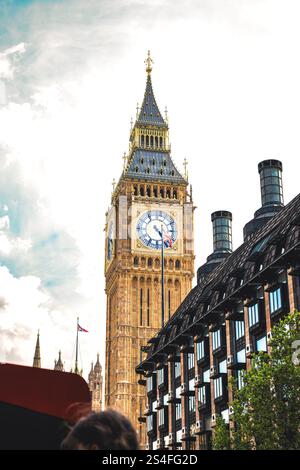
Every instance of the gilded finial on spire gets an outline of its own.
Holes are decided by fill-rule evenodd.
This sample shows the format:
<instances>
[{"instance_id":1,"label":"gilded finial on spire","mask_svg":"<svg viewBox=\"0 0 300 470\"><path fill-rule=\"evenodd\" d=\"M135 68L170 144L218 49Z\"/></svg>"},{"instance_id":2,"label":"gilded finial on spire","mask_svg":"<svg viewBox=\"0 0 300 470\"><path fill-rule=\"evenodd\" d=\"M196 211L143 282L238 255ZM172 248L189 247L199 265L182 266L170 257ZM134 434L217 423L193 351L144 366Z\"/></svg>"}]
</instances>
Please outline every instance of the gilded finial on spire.
<instances>
[{"instance_id":1,"label":"gilded finial on spire","mask_svg":"<svg viewBox=\"0 0 300 470\"><path fill-rule=\"evenodd\" d=\"M144 62L146 65L146 71L148 74L149 75L151 74L153 61L150 54L150 50L148 50L148 55L145 61Z\"/></svg>"},{"instance_id":2,"label":"gilded finial on spire","mask_svg":"<svg viewBox=\"0 0 300 470\"><path fill-rule=\"evenodd\" d=\"M139 103L137 103L136 110L136 119L138 119L139 111Z\"/></svg>"},{"instance_id":3,"label":"gilded finial on spire","mask_svg":"<svg viewBox=\"0 0 300 470\"><path fill-rule=\"evenodd\" d=\"M168 110L166 105L165 108L165 121L168 122Z\"/></svg>"},{"instance_id":4,"label":"gilded finial on spire","mask_svg":"<svg viewBox=\"0 0 300 470\"><path fill-rule=\"evenodd\" d=\"M184 167L184 176L187 181L188 179L188 175L187 168L188 162L185 156L183 165Z\"/></svg>"},{"instance_id":5,"label":"gilded finial on spire","mask_svg":"<svg viewBox=\"0 0 300 470\"><path fill-rule=\"evenodd\" d=\"M125 151L122 158L123 160L123 170L125 170L127 163L127 158L126 153Z\"/></svg>"},{"instance_id":6,"label":"gilded finial on spire","mask_svg":"<svg viewBox=\"0 0 300 470\"><path fill-rule=\"evenodd\" d=\"M114 191L116 186L116 182L114 177L112 183L113 191Z\"/></svg>"}]
</instances>

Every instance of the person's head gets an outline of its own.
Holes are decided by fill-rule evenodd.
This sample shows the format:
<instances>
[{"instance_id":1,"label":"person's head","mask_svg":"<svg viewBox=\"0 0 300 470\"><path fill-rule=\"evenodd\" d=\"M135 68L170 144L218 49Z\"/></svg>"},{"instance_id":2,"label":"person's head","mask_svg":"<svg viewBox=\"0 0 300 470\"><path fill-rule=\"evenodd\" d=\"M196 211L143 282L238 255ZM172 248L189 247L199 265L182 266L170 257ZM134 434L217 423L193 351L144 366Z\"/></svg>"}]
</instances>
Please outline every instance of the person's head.
<instances>
[{"instance_id":1,"label":"person's head","mask_svg":"<svg viewBox=\"0 0 300 470\"><path fill-rule=\"evenodd\" d=\"M66 450L71 450L75 449L80 450L134 450L138 449L138 442L136 432L128 419L118 412L110 409L99 413L92 413L78 421L61 444L61 449Z\"/></svg>"}]
</instances>

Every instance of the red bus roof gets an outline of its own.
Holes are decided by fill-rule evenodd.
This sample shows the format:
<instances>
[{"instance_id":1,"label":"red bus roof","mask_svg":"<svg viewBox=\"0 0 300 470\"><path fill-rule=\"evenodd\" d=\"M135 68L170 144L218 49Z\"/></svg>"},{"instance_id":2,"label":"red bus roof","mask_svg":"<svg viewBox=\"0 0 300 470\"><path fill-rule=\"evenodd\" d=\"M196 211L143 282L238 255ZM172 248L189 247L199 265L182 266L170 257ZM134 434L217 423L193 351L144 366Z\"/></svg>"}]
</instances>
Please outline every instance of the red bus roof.
<instances>
[{"instance_id":1,"label":"red bus roof","mask_svg":"<svg viewBox=\"0 0 300 470\"><path fill-rule=\"evenodd\" d=\"M70 407L76 403L86 404L90 404L90 392L87 384L83 378L76 374L51 370L23 366L10 364L0 364L0 402L18 406L37 412L64 419L70 419Z\"/></svg>"}]
</instances>

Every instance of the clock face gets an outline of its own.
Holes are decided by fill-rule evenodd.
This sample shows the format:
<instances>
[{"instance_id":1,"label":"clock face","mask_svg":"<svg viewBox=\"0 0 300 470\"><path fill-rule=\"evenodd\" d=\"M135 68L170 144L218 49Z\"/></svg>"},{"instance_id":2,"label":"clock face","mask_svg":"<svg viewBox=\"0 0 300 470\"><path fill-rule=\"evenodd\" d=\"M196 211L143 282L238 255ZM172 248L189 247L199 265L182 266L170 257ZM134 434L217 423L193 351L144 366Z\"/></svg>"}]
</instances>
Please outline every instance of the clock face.
<instances>
[{"instance_id":1,"label":"clock face","mask_svg":"<svg viewBox=\"0 0 300 470\"><path fill-rule=\"evenodd\" d=\"M154 249L161 249L162 243L161 230L163 231L164 239L164 246L167 248L171 247L177 239L177 229L176 224L173 218L168 214L160 210L146 211L139 219L136 227L138 236L141 241L146 247Z\"/></svg>"},{"instance_id":2,"label":"clock face","mask_svg":"<svg viewBox=\"0 0 300 470\"><path fill-rule=\"evenodd\" d=\"M109 261L112 257L113 251L113 224L111 223L109 227L107 241L107 257Z\"/></svg>"}]
</instances>

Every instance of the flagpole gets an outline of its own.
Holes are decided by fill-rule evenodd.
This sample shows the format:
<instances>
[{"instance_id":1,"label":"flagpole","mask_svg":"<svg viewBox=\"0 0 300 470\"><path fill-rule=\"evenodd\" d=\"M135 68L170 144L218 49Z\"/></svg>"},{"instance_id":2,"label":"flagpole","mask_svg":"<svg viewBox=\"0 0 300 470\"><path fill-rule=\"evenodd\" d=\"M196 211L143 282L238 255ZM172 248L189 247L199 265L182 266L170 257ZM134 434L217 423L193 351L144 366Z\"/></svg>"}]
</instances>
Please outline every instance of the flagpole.
<instances>
[{"instance_id":1,"label":"flagpole","mask_svg":"<svg viewBox=\"0 0 300 470\"><path fill-rule=\"evenodd\" d=\"M78 331L79 319L77 316L77 323L76 328L77 332L76 337L76 350L75 367L75 373L78 374Z\"/></svg>"},{"instance_id":2,"label":"flagpole","mask_svg":"<svg viewBox=\"0 0 300 470\"><path fill-rule=\"evenodd\" d=\"M162 239L161 258L162 267L161 272L161 305L162 323L162 328L164 325L164 248L163 229L163 225L161 225L161 235Z\"/></svg>"}]
</instances>

